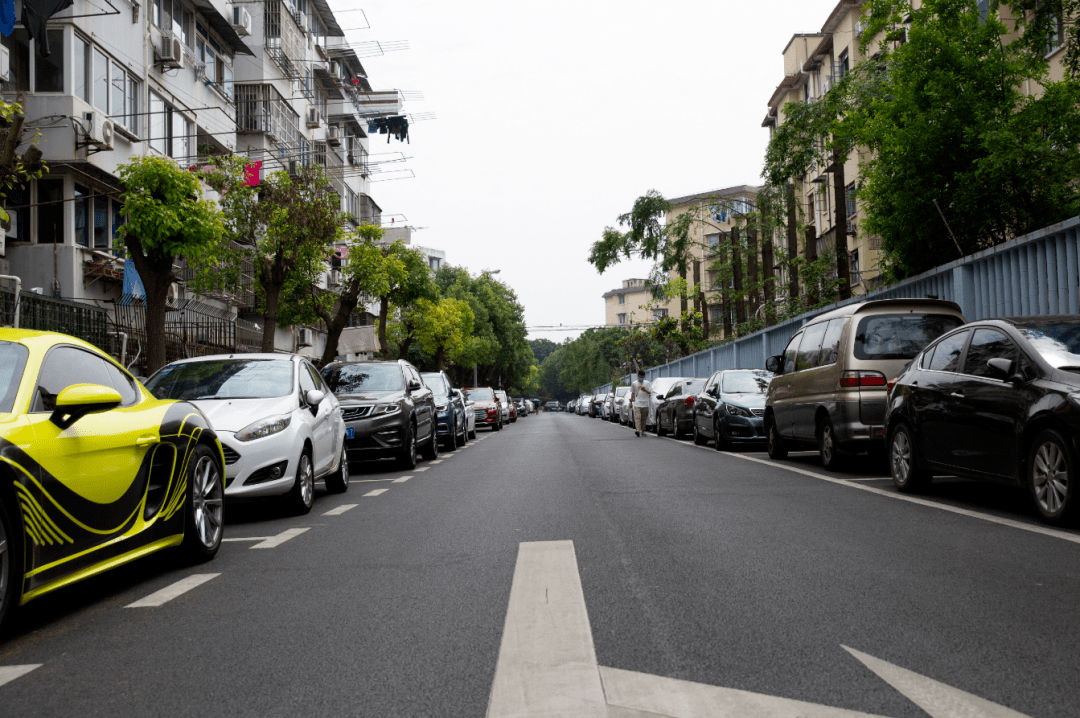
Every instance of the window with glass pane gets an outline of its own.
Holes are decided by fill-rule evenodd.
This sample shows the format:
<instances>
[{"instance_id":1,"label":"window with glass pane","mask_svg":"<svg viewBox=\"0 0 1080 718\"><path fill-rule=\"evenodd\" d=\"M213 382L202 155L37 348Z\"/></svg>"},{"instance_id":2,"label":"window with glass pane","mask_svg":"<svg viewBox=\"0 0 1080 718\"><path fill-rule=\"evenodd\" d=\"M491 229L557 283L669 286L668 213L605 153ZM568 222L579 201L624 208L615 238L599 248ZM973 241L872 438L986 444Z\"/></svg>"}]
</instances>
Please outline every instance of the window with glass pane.
<instances>
[{"instance_id":1,"label":"window with glass pane","mask_svg":"<svg viewBox=\"0 0 1080 718\"><path fill-rule=\"evenodd\" d=\"M178 2L173 3L171 16L172 24L172 31L174 36L178 38L183 38L183 6Z\"/></svg>"},{"instance_id":2,"label":"window with glass pane","mask_svg":"<svg viewBox=\"0 0 1080 718\"><path fill-rule=\"evenodd\" d=\"M18 28L9 36L0 38L0 43L9 50L10 73L17 91L29 91L30 87L29 79L29 37L25 29Z\"/></svg>"},{"instance_id":3,"label":"window with glass pane","mask_svg":"<svg viewBox=\"0 0 1080 718\"><path fill-rule=\"evenodd\" d=\"M959 361L969 332L962 331L939 342L936 346L930 364L930 369L935 371L956 372L959 367Z\"/></svg>"},{"instance_id":4,"label":"window with glass pane","mask_svg":"<svg viewBox=\"0 0 1080 718\"><path fill-rule=\"evenodd\" d=\"M77 245L85 247L89 247L89 223L88 221L90 189L86 187L75 183L74 188L74 198L73 205L75 217L75 240Z\"/></svg>"},{"instance_id":5,"label":"window with glass pane","mask_svg":"<svg viewBox=\"0 0 1080 718\"><path fill-rule=\"evenodd\" d=\"M158 152L162 153L166 153L166 130L167 118L165 112L165 105L163 99L155 93L149 92L149 113L150 147Z\"/></svg>"},{"instance_id":6,"label":"window with glass pane","mask_svg":"<svg viewBox=\"0 0 1080 718\"><path fill-rule=\"evenodd\" d=\"M222 64L222 83L221 88L224 94L231 100L234 98L233 72L232 68L226 65Z\"/></svg>"},{"instance_id":7,"label":"window with glass pane","mask_svg":"<svg viewBox=\"0 0 1080 718\"><path fill-rule=\"evenodd\" d=\"M93 102L94 106L107 113L109 94L108 73L109 59L100 51L94 48L93 53Z\"/></svg>"},{"instance_id":8,"label":"window with glass pane","mask_svg":"<svg viewBox=\"0 0 1080 718\"><path fill-rule=\"evenodd\" d=\"M133 134L138 134L139 123L138 108L139 88L138 83L134 78L128 77L127 107L126 126Z\"/></svg>"},{"instance_id":9,"label":"window with glass pane","mask_svg":"<svg viewBox=\"0 0 1080 718\"><path fill-rule=\"evenodd\" d=\"M1013 363L1014 371L1019 365L1021 355L1015 344L1003 334L996 330L980 328L976 330L972 338L966 355L963 373L976 376L994 378L1003 378L991 369L988 363L991 358L1003 358Z\"/></svg>"},{"instance_id":10,"label":"window with glass pane","mask_svg":"<svg viewBox=\"0 0 1080 718\"><path fill-rule=\"evenodd\" d=\"M162 4L163 0L153 0L152 7L152 23L160 28L162 25L161 21L162 13Z\"/></svg>"},{"instance_id":11,"label":"window with glass pane","mask_svg":"<svg viewBox=\"0 0 1080 718\"><path fill-rule=\"evenodd\" d=\"M111 86L111 98L110 105L113 115L121 115L121 124L126 124L121 114L125 112L126 104L126 76L121 66L113 61L112 65Z\"/></svg>"},{"instance_id":12,"label":"window with glass pane","mask_svg":"<svg viewBox=\"0 0 1080 718\"><path fill-rule=\"evenodd\" d=\"M49 47L51 51L49 57L43 57L38 53L35 62L35 92L64 92L64 84L65 56L62 30L48 30Z\"/></svg>"},{"instance_id":13,"label":"window with glass pane","mask_svg":"<svg viewBox=\"0 0 1080 718\"><path fill-rule=\"evenodd\" d=\"M208 45L205 49L205 77L212 82L217 82L216 54Z\"/></svg>"},{"instance_id":14,"label":"window with glass pane","mask_svg":"<svg viewBox=\"0 0 1080 718\"><path fill-rule=\"evenodd\" d=\"M796 361L795 371L800 371L817 367L820 363L821 347L828 322L820 322L811 326L805 330Z\"/></svg>"},{"instance_id":15,"label":"window with glass pane","mask_svg":"<svg viewBox=\"0 0 1080 718\"><path fill-rule=\"evenodd\" d=\"M124 219L121 213L122 204L116 200L111 200L112 245L114 249L114 253L118 253L123 246L123 241L120 235L120 228L125 224Z\"/></svg>"},{"instance_id":16,"label":"window with glass pane","mask_svg":"<svg viewBox=\"0 0 1080 718\"><path fill-rule=\"evenodd\" d=\"M64 215L63 179L43 179L37 181L37 243L64 243L63 219Z\"/></svg>"},{"instance_id":17,"label":"window with glass pane","mask_svg":"<svg viewBox=\"0 0 1080 718\"><path fill-rule=\"evenodd\" d=\"M108 199L101 195L95 195L94 200L93 231L94 237L94 249L109 249L108 221L109 217L108 208Z\"/></svg>"},{"instance_id":18,"label":"window with glass pane","mask_svg":"<svg viewBox=\"0 0 1080 718\"><path fill-rule=\"evenodd\" d=\"M90 83L88 74L90 45L76 33L73 42L73 63L74 67L73 78L73 94L86 102L90 101L89 91Z\"/></svg>"},{"instance_id":19,"label":"window with glass pane","mask_svg":"<svg viewBox=\"0 0 1080 718\"><path fill-rule=\"evenodd\" d=\"M170 154L174 159L183 160L189 157L189 151L190 137L193 128L192 123L187 122L179 113L172 111L172 128L173 132L172 143L172 150Z\"/></svg>"}]
</instances>

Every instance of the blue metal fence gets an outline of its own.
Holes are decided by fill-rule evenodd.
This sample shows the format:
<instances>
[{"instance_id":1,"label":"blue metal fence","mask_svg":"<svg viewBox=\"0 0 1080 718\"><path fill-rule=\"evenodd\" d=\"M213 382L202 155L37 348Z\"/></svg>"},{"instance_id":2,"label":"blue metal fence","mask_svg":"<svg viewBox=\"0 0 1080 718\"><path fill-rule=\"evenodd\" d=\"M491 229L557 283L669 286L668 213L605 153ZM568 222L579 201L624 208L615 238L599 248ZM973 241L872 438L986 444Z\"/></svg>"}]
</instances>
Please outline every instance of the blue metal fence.
<instances>
[{"instance_id":1,"label":"blue metal fence","mask_svg":"<svg viewBox=\"0 0 1080 718\"><path fill-rule=\"evenodd\" d=\"M763 368L767 357L781 353L796 331L816 316L846 304L874 299L931 297L957 302L968 321L1009 316L1080 314L1080 216L1068 220L993 247L889 286L813 311L739 339L647 370L646 375L649 380L661 377L706 377L721 369ZM611 383L595 389L611 392Z\"/></svg>"}]
</instances>

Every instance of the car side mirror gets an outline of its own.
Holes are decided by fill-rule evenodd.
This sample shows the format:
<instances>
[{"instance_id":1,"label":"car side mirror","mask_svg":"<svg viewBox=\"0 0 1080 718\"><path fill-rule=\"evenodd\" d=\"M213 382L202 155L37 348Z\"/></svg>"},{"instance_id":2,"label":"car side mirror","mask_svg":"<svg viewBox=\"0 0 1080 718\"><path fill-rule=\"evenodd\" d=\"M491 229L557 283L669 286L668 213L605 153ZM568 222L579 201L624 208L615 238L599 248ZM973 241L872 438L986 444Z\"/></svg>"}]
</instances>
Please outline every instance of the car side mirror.
<instances>
[{"instance_id":1,"label":"car side mirror","mask_svg":"<svg viewBox=\"0 0 1080 718\"><path fill-rule=\"evenodd\" d=\"M314 410L325 398L325 393L319 390L312 389L314 390L308 390L305 394L305 400Z\"/></svg>"},{"instance_id":2,"label":"car side mirror","mask_svg":"<svg viewBox=\"0 0 1080 718\"><path fill-rule=\"evenodd\" d=\"M452 397L457 397L461 394L459 390L454 388L451 388L448 394Z\"/></svg>"},{"instance_id":3,"label":"car side mirror","mask_svg":"<svg viewBox=\"0 0 1080 718\"><path fill-rule=\"evenodd\" d=\"M765 365L766 370L776 374L782 374L782 355L775 355L767 358Z\"/></svg>"},{"instance_id":4,"label":"car side mirror","mask_svg":"<svg viewBox=\"0 0 1080 718\"><path fill-rule=\"evenodd\" d=\"M1014 361L999 357L997 358L992 358L987 361L987 365L996 377L1007 381L1011 381L1017 376L1013 372Z\"/></svg>"},{"instance_id":5,"label":"car side mirror","mask_svg":"<svg viewBox=\"0 0 1080 718\"><path fill-rule=\"evenodd\" d=\"M67 429L79 419L89 414L113 409L122 403L122 396L113 388L95 384L76 384L63 389L56 397L54 410L50 417L51 421L62 430Z\"/></svg>"},{"instance_id":6,"label":"car side mirror","mask_svg":"<svg viewBox=\"0 0 1080 718\"><path fill-rule=\"evenodd\" d=\"M714 386L710 387L707 393L709 395L713 397L718 397L719 392L717 386Z\"/></svg>"},{"instance_id":7,"label":"car side mirror","mask_svg":"<svg viewBox=\"0 0 1080 718\"><path fill-rule=\"evenodd\" d=\"M419 390L423 387L420 382L413 380L408 383L408 389L410 392Z\"/></svg>"}]
</instances>

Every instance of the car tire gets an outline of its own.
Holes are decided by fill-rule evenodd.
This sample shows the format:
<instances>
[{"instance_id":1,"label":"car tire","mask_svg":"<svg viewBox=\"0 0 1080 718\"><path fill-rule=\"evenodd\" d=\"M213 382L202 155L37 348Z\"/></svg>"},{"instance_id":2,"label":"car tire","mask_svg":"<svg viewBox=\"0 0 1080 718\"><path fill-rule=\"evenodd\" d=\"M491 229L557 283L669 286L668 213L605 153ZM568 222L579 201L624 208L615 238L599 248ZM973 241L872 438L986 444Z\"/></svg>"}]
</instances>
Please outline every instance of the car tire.
<instances>
[{"instance_id":1,"label":"car tire","mask_svg":"<svg viewBox=\"0 0 1080 718\"><path fill-rule=\"evenodd\" d=\"M293 486L285 497L290 508L295 515L305 515L311 511L314 501L314 470L310 451L305 449L301 455L297 465L296 478Z\"/></svg>"},{"instance_id":2,"label":"car tire","mask_svg":"<svg viewBox=\"0 0 1080 718\"><path fill-rule=\"evenodd\" d=\"M446 439L442 447L444 451L448 453L451 452L456 451L458 444L458 436L456 422L453 429Z\"/></svg>"},{"instance_id":3,"label":"car tire","mask_svg":"<svg viewBox=\"0 0 1080 718\"><path fill-rule=\"evenodd\" d=\"M343 442L338 470L327 476L325 480L325 484L326 488L329 493L338 494L344 493L348 490L350 478L348 452L345 443Z\"/></svg>"},{"instance_id":4,"label":"car tire","mask_svg":"<svg viewBox=\"0 0 1080 718\"><path fill-rule=\"evenodd\" d=\"M839 449L836 443L835 430L830 418L827 416L819 422L817 433L819 454L824 468L830 471L837 471L843 464Z\"/></svg>"},{"instance_id":5,"label":"car tire","mask_svg":"<svg viewBox=\"0 0 1080 718\"><path fill-rule=\"evenodd\" d=\"M463 417L460 437L461 439L459 444L462 448L467 445L469 439L468 424L467 418Z\"/></svg>"},{"instance_id":6,"label":"car tire","mask_svg":"<svg viewBox=\"0 0 1080 718\"><path fill-rule=\"evenodd\" d=\"M786 442L777 429L774 417L770 414L766 420L766 438L767 452L770 458L774 460L782 460L787 458L789 449Z\"/></svg>"},{"instance_id":7,"label":"car tire","mask_svg":"<svg viewBox=\"0 0 1080 718\"><path fill-rule=\"evenodd\" d=\"M213 559L220 547L224 531L223 510L224 493L223 480L224 473L218 454L206 444L198 444L188 458L184 538L180 548L186 558L193 563L201 563Z\"/></svg>"},{"instance_id":8,"label":"car tire","mask_svg":"<svg viewBox=\"0 0 1080 718\"><path fill-rule=\"evenodd\" d=\"M714 427L715 447L717 451L731 451L731 442L723 438L722 428L718 419L714 419Z\"/></svg>"},{"instance_id":9,"label":"car tire","mask_svg":"<svg viewBox=\"0 0 1080 718\"><path fill-rule=\"evenodd\" d=\"M667 430L662 427L661 415L657 412L655 417L655 421L654 428L656 436L663 437L667 435Z\"/></svg>"},{"instance_id":10,"label":"car tire","mask_svg":"<svg viewBox=\"0 0 1080 718\"><path fill-rule=\"evenodd\" d=\"M1036 507L1043 521L1055 525L1062 525L1071 523L1075 513L1076 495L1076 461L1064 437L1056 431L1048 429L1040 432L1032 443L1027 462L1027 483Z\"/></svg>"},{"instance_id":11,"label":"car tire","mask_svg":"<svg viewBox=\"0 0 1080 718\"><path fill-rule=\"evenodd\" d=\"M415 424L411 421L409 421L406 428L405 445L398 457L398 467L404 470L413 470L417 465L418 461Z\"/></svg>"},{"instance_id":12,"label":"car tire","mask_svg":"<svg viewBox=\"0 0 1080 718\"><path fill-rule=\"evenodd\" d=\"M930 484L932 478L931 474L919 466L916 444L912 430L906 423L899 423L893 431L889 443L888 460L890 471L894 484L901 493L915 493L920 491Z\"/></svg>"},{"instance_id":13,"label":"car tire","mask_svg":"<svg viewBox=\"0 0 1080 718\"><path fill-rule=\"evenodd\" d=\"M693 443L698 446L706 446L708 443L708 438L701 433L695 417L693 424ZM676 423L677 426L677 419L673 419Z\"/></svg>"},{"instance_id":14,"label":"car tire","mask_svg":"<svg viewBox=\"0 0 1080 718\"><path fill-rule=\"evenodd\" d=\"M685 438L686 432L681 429L678 424L677 418L673 414L671 423L672 433L673 437L678 440L681 440Z\"/></svg>"},{"instance_id":15,"label":"car tire","mask_svg":"<svg viewBox=\"0 0 1080 718\"><path fill-rule=\"evenodd\" d=\"M431 461L437 459L439 454L439 444L436 426L434 421L431 426L430 438L424 447L420 450L421 456L424 460Z\"/></svg>"},{"instance_id":16,"label":"car tire","mask_svg":"<svg viewBox=\"0 0 1080 718\"><path fill-rule=\"evenodd\" d=\"M467 432L468 438L469 439L474 441L477 437L477 433L475 427L475 423L474 425L474 429L470 431Z\"/></svg>"},{"instance_id":17,"label":"car tire","mask_svg":"<svg viewBox=\"0 0 1080 718\"><path fill-rule=\"evenodd\" d=\"M20 588L22 584L21 555L16 542L17 526L13 521L4 503L2 496L0 496L0 632L15 610L20 598Z\"/></svg>"}]
</instances>

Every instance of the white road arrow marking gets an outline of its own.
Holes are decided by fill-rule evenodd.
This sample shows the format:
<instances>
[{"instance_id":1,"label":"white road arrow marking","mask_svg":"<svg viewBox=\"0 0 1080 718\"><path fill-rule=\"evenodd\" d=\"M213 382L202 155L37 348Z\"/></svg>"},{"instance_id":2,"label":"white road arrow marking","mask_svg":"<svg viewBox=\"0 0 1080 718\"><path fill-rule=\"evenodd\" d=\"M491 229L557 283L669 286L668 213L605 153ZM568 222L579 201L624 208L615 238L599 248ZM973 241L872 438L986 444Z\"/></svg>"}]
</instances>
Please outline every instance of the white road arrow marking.
<instances>
[{"instance_id":1,"label":"white road arrow marking","mask_svg":"<svg viewBox=\"0 0 1080 718\"><path fill-rule=\"evenodd\" d=\"M0 666L0 687L42 666L44 664L25 664L27 665L5 666Z\"/></svg>"},{"instance_id":2,"label":"white road arrow marking","mask_svg":"<svg viewBox=\"0 0 1080 718\"><path fill-rule=\"evenodd\" d=\"M1030 718L1023 714L921 675L848 647L841 646L873 672L917 705L933 718Z\"/></svg>"}]
</instances>

